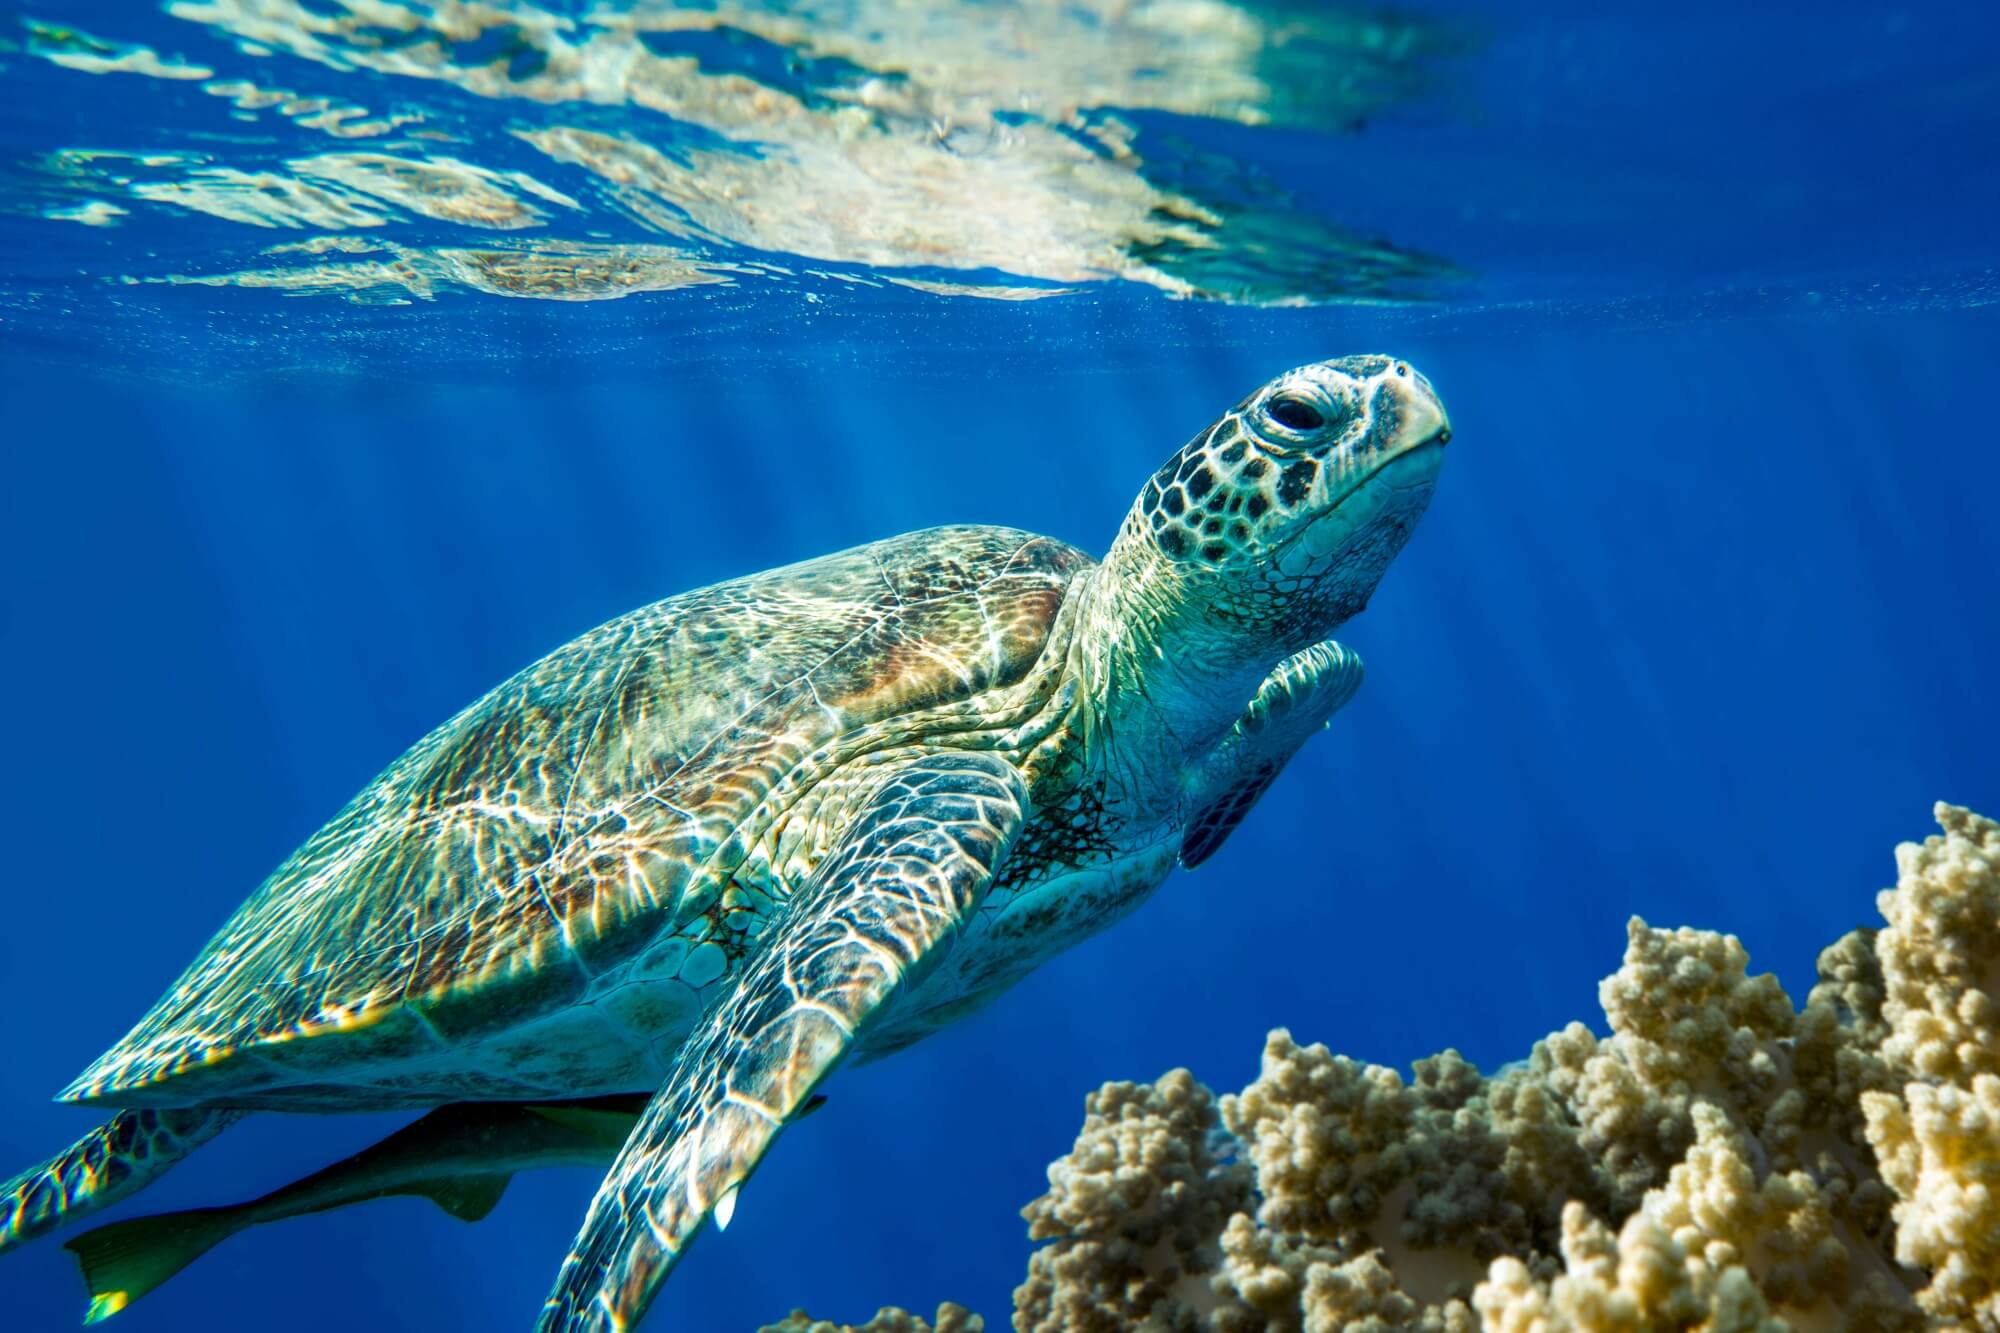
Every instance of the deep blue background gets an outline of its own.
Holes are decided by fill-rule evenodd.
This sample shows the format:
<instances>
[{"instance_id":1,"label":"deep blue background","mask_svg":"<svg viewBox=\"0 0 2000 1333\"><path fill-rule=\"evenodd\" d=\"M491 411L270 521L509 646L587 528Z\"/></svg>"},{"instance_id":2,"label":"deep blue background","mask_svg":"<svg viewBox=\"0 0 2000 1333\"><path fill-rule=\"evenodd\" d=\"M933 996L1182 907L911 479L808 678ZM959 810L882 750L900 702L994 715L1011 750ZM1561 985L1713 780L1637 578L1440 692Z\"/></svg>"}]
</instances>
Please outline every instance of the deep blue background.
<instances>
[{"instance_id":1,"label":"deep blue background","mask_svg":"<svg viewBox=\"0 0 2000 1333\"><path fill-rule=\"evenodd\" d=\"M1436 111L1337 142L1285 141L1292 184L1350 217L1468 264L1474 285L1442 310L1239 313L1125 295L1009 308L974 302L743 310L672 296L568 307L457 297L414 311L353 310L253 293L200 293L7 321L0 504L7 811L0 1151L10 1168L55 1150L92 1122L45 1100L131 1023L256 881L405 745L512 670L606 617L684 588L942 520L1013 523L1101 549L1157 461L1255 383L1300 360L1369 349L1410 357L1440 386L1456 428L1437 502L1370 610L1344 634L1370 662L1368 685L1216 858L1113 931L1054 961L987 1013L886 1063L842 1073L746 1189L732 1230L700 1241L656 1307L660 1328L746 1330L801 1303L839 1319L958 1298L1002 1324L1028 1250L1016 1213L1072 1138L1088 1088L1185 1064L1222 1089L1244 1083L1270 1026L1396 1064L1454 1045L1489 1069L1571 1018L1596 1018L1595 982L1617 966L1626 916L1733 931L1802 1001L1816 950L1870 917L1896 841L1925 835L1934 798L2000 811L1994 681L2000 669L2000 466L1990 425L2000 342L1992 301L1994 25L1971 10L1775 11L1751 20L1700 7L1641 29L1602 18L1479 16L1490 44ZM118 1319L125 1330L524 1328L595 1187L587 1172L526 1177L477 1228L404 1200L245 1234ZM268 1118L243 1125L143 1196L145 1210L235 1198L279 1183L384 1133L395 1118ZM0 1327L61 1329L83 1305L67 1254L46 1243L0 1262Z\"/></svg>"},{"instance_id":2,"label":"deep blue background","mask_svg":"<svg viewBox=\"0 0 2000 1333\"><path fill-rule=\"evenodd\" d=\"M663 1298L669 1328L748 1328L802 1300L836 1316L954 1296L999 1314L1026 1253L1016 1209L1072 1135L1089 1086L1186 1064L1220 1087L1247 1082L1268 1026L1396 1063L1454 1044L1488 1068L1572 1017L1594 1017L1594 982L1616 966L1625 915L1732 930L1801 997L1816 949L1870 916L1895 840L1923 835L1935 797L2000 809L1992 702L2000 467L1981 424L2000 340L1991 317L1881 317L1682 326L1593 337L1396 338L1445 392L1458 431L1432 514L1350 637L1372 664L1367 688L1208 867L1173 880L1132 920L1052 963L988 1013L887 1063L846 1073L749 1186L731 1232L704 1238ZM941 519L1004 520L1101 548L1147 468L1235 394L1302 350L1289 340L1140 375L859 384L826 374L546 389L309 388L226 396L92 385L87 432L61 396L21 391L3 529L9 596L9 1107L0 1142L15 1160L50 1151L88 1119L41 1102L140 1012L250 885L402 746L519 664L597 621L665 592ZM274 1307L303 1300L298 1327L490 1328L517 1325L539 1300L593 1183L567 1172L527 1180L477 1229L404 1201L247 1234L120 1319L130 1328L248 1327ZM285 1118L243 1126L145 1197L151 1207L241 1194L359 1145L387 1122ZM8 1296L48 1328L76 1309L67 1256L49 1244L7 1261ZM1023 430L1022 400L1061 430Z\"/></svg>"}]
</instances>

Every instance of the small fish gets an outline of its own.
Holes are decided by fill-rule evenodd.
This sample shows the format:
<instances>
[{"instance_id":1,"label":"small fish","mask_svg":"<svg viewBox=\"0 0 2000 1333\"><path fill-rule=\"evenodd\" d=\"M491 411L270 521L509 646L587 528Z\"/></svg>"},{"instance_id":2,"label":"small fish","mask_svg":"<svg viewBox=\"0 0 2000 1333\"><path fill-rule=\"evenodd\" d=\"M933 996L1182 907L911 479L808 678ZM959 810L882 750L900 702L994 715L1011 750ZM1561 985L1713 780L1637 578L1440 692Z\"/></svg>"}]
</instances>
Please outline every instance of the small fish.
<instances>
[{"instance_id":1,"label":"small fish","mask_svg":"<svg viewBox=\"0 0 2000 1333\"><path fill-rule=\"evenodd\" d=\"M246 1203L148 1216L100 1226L69 1241L66 1247L76 1254L92 1299L83 1322L94 1325L149 1293L220 1242L249 1227L390 1196L415 1196L429 1199L452 1216L471 1223L485 1217L498 1202L514 1171L548 1166L609 1164L624 1142L649 1098L644 1093L556 1103L461 1103L442 1106L371 1147L289 1185Z\"/></svg>"}]
</instances>

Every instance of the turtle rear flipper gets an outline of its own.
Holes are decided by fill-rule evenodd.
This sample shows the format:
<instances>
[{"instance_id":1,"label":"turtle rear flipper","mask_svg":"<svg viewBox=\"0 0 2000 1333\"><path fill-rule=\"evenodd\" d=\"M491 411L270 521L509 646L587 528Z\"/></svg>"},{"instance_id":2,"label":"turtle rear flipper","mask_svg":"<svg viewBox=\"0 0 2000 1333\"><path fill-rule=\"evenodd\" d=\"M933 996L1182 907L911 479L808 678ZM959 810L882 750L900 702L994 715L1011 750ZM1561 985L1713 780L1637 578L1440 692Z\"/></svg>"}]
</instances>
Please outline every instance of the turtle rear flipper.
<instances>
[{"instance_id":1,"label":"turtle rear flipper","mask_svg":"<svg viewBox=\"0 0 2000 1333\"><path fill-rule=\"evenodd\" d=\"M941 755L916 762L883 782L793 900L758 957L684 1044L667 1079L638 1122L597 1194L537 1326L541 1333L604 1333L636 1326L660 1283L711 1211L726 1226L740 1185L881 1006L937 962L974 911L1024 820L1028 797L1018 772L994 754Z\"/></svg>"},{"instance_id":2,"label":"turtle rear flipper","mask_svg":"<svg viewBox=\"0 0 2000 1333\"><path fill-rule=\"evenodd\" d=\"M65 1247L76 1255L91 1299L83 1323L102 1322L161 1285L206 1252L252 1222L242 1207L217 1207L142 1217L100 1226L66 1242Z\"/></svg>"},{"instance_id":3,"label":"turtle rear flipper","mask_svg":"<svg viewBox=\"0 0 2000 1333\"><path fill-rule=\"evenodd\" d=\"M515 1171L545 1166L609 1162L631 1129L645 1100L642 1096L619 1095L557 1104L466 1103L442 1106L364 1150L258 1198L228 1206L194 1209L110 1223L81 1234L65 1244L77 1257L92 1300L85 1322L96 1323L126 1309L223 1241L248 1228L392 1196L423 1197L460 1221L477 1222L498 1203Z\"/></svg>"},{"instance_id":4,"label":"turtle rear flipper","mask_svg":"<svg viewBox=\"0 0 2000 1333\"><path fill-rule=\"evenodd\" d=\"M91 1301L83 1322L93 1325L111 1317L154 1290L216 1246L248 1227L289 1214L272 1208L270 1196L247 1204L186 1210L131 1219L100 1226L66 1242L65 1247L76 1255ZM504 1174L441 1177L408 1183L382 1193L399 1193L427 1198L448 1214L462 1221L476 1222L484 1218L498 1202L511 1176Z\"/></svg>"},{"instance_id":5,"label":"turtle rear flipper","mask_svg":"<svg viewBox=\"0 0 2000 1333\"><path fill-rule=\"evenodd\" d=\"M245 1114L245 1111L198 1108L124 1110L58 1155L0 1185L0 1254L125 1198L138 1191Z\"/></svg>"}]
</instances>

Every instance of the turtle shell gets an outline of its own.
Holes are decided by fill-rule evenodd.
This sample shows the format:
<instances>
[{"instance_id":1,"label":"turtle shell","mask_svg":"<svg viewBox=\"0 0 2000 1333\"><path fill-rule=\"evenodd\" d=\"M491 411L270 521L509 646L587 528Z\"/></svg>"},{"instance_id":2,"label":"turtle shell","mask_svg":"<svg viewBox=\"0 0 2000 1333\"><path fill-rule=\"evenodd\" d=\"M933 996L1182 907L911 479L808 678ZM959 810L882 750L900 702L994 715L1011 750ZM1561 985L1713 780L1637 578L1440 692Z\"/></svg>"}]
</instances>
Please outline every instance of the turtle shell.
<instances>
[{"instance_id":1,"label":"turtle shell","mask_svg":"<svg viewBox=\"0 0 2000 1333\"><path fill-rule=\"evenodd\" d=\"M1005 528L935 528L670 598L619 618L565 645L507 681L412 747L291 856L241 906L152 1010L63 1094L64 1099L168 1102L270 1086L339 1085L342 1066L415 1059L480 1032L533 1022L577 1002L664 931L711 907L747 853L743 824L809 757L857 728L958 703L1021 681L1040 656L1074 575L1094 560L1066 544Z\"/></svg>"}]
</instances>

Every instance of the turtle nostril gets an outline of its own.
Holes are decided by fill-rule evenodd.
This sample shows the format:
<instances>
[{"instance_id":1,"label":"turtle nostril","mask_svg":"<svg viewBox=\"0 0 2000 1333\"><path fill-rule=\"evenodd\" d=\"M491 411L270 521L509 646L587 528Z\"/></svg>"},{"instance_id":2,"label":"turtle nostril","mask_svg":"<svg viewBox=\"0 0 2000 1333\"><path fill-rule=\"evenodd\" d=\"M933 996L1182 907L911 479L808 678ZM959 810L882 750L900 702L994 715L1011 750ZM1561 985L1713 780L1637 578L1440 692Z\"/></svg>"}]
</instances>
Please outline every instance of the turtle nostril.
<instances>
[{"instance_id":1,"label":"turtle nostril","mask_svg":"<svg viewBox=\"0 0 2000 1333\"><path fill-rule=\"evenodd\" d=\"M1444 429L1439 432L1435 438L1440 445L1448 444L1451 440L1452 434L1449 429Z\"/></svg>"}]
</instances>

